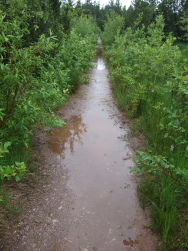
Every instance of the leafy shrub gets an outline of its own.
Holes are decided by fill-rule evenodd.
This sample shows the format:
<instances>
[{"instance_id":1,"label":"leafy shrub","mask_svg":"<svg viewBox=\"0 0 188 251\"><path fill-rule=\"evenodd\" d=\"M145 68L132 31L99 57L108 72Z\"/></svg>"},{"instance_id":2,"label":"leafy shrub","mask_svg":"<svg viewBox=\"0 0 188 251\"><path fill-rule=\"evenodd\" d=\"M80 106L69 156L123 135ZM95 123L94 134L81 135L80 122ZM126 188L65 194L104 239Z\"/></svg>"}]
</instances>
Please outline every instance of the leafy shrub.
<instances>
[{"instance_id":1,"label":"leafy shrub","mask_svg":"<svg viewBox=\"0 0 188 251\"><path fill-rule=\"evenodd\" d=\"M164 25L163 16L157 16L155 23L151 24L147 29L143 26L138 29L136 25L132 28L128 28L123 35L116 34L112 46L107 48L106 56L110 66L111 74L114 84L115 93L120 101L121 108L126 110L129 115L136 118L142 130L146 134L149 150L145 152L139 152L136 161L138 166L132 169L138 172L142 172L146 175L151 174L155 183L150 182L150 178L146 179L142 194L152 207L152 213L155 229L161 233L164 243L164 249L173 250L173 248L184 250L183 246L188 241L185 233L187 228L186 223L184 225L184 230L181 226L185 216L183 212L187 206L188 182L188 135L187 130L188 126L187 107L188 109L187 70L187 59L184 59L178 47L174 45L175 39L170 35L166 38L163 31ZM174 241L178 231L181 233L179 236L180 243ZM163 199L170 197L175 199L171 201Z\"/></svg>"},{"instance_id":2,"label":"leafy shrub","mask_svg":"<svg viewBox=\"0 0 188 251\"><path fill-rule=\"evenodd\" d=\"M115 40L115 35L122 31L124 24L124 18L121 16L113 12L107 17L107 21L104 25L104 32L102 34L102 39L105 46L111 46Z\"/></svg>"},{"instance_id":3,"label":"leafy shrub","mask_svg":"<svg viewBox=\"0 0 188 251\"><path fill-rule=\"evenodd\" d=\"M9 149L1 159L2 164L0 170L2 180L15 176L18 181L26 169L25 164L20 161L7 161L7 155L14 153L15 151L19 152L29 147L31 138L36 127L40 127L44 125L53 126L63 126L64 122L57 117L54 112L58 107L64 104L68 96L74 89L81 77L91 66L90 62L95 52L95 46L97 39L97 30L95 25L90 18L83 17L80 20L75 17L71 27L70 34L66 35L61 31L61 24L57 26L59 30L55 29L57 34L53 34L51 30L46 30L49 25L45 24L45 34L42 34L42 27L37 26L44 23L51 10L46 14L42 11L34 11L38 2L33 2L33 6L32 11L30 9L32 6L23 0L16 0L10 1L8 0L0 4L0 28L1 26L0 45L1 54L0 63L0 76L1 82L0 105L0 140L3 146L7 142L11 142ZM84 37L81 37L80 30L85 25L86 26ZM41 30L33 39L33 31ZM92 28L92 31L88 28L90 24Z\"/></svg>"},{"instance_id":4,"label":"leafy shrub","mask_svg":"<svg viewBox=\"0 0 188 251\"><path fill-rule=\"evenodd\" d=\"M2 184L5 178L8 178L6 179L11 180L14 176L17 182L21 180L22 176L24 175L26 171L26 167L24 162L20 162L16 161L14 165L8 165L10 166L4 165L0 165L0 185ZM7 153L9 152L8 147L12 144L9 142L3 143L5 144L0 143L0 158L3 158L5 153Z\"/></svg>"}]
</instances>

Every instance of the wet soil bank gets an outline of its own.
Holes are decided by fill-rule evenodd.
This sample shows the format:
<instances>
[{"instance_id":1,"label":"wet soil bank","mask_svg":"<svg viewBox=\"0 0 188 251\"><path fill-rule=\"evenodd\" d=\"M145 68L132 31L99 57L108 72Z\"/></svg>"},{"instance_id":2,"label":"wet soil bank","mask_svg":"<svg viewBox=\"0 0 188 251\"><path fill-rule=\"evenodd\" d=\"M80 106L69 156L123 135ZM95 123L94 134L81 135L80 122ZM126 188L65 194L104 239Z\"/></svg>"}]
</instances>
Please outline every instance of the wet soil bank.
<instances>
[{"instance_id":1,"label":"wet soil bank","mask_svg":"<svg viewBox=\"0 0 188 251\"><path fill-rule=\"evenodd\" d=\"M125 250L148 251L156 251L157 243L157 238L148 226L150 222L148 215L141 209L137 196L137 183L134 175L130 173L130 167L134 165L132 158L132 152L128 138L129 130L125 119L118 109L112 94L111 85L108 77L109 73L101 53L100 52L91 72L91 80L89 85L80 86L77 92L69 100L66 106L57 112L68 124L63 128L53 130L53 135L43 133L37 134L35 151L39 154L41 163L38 173L37 182L29 193L22 206L23 213L16 226L12 227L6 237L6 241L1 250L38 251L121 251ZM102 50L99 45L98 51Z\"/></svg>"}]
</instances>

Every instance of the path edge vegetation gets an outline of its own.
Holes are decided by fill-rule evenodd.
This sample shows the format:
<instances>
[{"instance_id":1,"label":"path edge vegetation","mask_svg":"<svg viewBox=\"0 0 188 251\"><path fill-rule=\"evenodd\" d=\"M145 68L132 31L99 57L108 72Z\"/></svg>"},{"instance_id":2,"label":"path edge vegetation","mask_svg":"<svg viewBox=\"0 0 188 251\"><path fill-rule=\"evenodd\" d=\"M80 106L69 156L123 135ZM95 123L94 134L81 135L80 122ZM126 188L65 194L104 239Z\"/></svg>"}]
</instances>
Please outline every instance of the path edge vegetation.
<instances>
[{"instance_id":1,"label":"path edge vegetation","mask_svg":"<svg viewBox=\"0 0 188 251\"><path fill-rule=\"evenodd\" d=\"M12 180L18 182L22 180L25 175L29 175L36 171L37 167L37 155L32 153L32 140L36 130L43 130L44 127L52 128L65 125L64 121L56 115L56 110L64 105L69 97L75 90L79 84L87 84L88 80L86 76L92 65L91 63L94 57L97 40L100 31L93 17L87 16L82 13L73 13L73 8L70 4L64 3L60 9L61 2L57 0L43 2L22 0L8 0L0 2L0 25L1 29L0 42L0 48L1 52L0 65L1 90L0 95L0 204L10 215L14 211L10 200L11 196L4 189L4 185ZM5 232L4 227L1 222L0 227L0 232Z\"/></svg>"},{"instance_id":2,"label":"path edge vegetation","mask_svg":"<svg viewBox=\"0 0 188 251\"><path fill-rule=\"evenodd\" d=\"M159 247L159 250L187 250L188 246L188 134L188 113L188 79L186 51L181 52L178 46L175 45L175 38L170 34L167 36L164 32L164 20L162 15L158 15L155 21L147 27L140 25L142 19L142 15L136 20L133 27L130 27L125 30L122 29L124 20L118 15L112 14L108 19L104 26L104 31L102 37L105 49L105 56L110 69L110 74L113 84L113 88L121 109L125 112L128 117L132 118L135 128L146 136L147 145L145 151L137 151L135 155L135 160L136 164L131 171L141 175L142 181L139 186L138 191L143 207L150 207L151 211L152 223L151 228L160 234L162 242Z\"/></svg>"},{"instance_id":3,"label":"path edge vegetation","mask_svg":"<svg viewBox=\"0 0 188 251\"><path fill-rule=\"evenodd\" d=\"M187 49L185 43L178 44L178 39L186 42L188 29L187 8L187 1L174 1L164 0L159 3L152 1L135 0L129 8L122 7L119 1L110 1L108 5L100 9L99 4L87 0L84 5L79 1L74 5L72 1L48 0L41 1L33 0L3 0L0 4L0 47L1 51L0 66L1 89L0 96L0 184L1 188L4 181L15 179L18 183L26 173L35 171L35 156L31 156L30 152L33 134L36 128L63 126L64 122L57 117L54 111L62 105L75 89L79 82L84 82L84 75L88 70L94 54L94 50L99 32L96 22L103 32L102 37L114 87L121 109L134 120L134 124L147 136L147 149L143 151L138 151L135 160L138 165L132 169L144 178L139 189L143 206L151 206L153 222L151 227L161 234L163 243L158 250L187 250L188 246L188 145L187 129L188 125L187 111L188 105L188 84ZM6 204L6 195L1 194L0 202Z\"/></svg>"}]
</instances>

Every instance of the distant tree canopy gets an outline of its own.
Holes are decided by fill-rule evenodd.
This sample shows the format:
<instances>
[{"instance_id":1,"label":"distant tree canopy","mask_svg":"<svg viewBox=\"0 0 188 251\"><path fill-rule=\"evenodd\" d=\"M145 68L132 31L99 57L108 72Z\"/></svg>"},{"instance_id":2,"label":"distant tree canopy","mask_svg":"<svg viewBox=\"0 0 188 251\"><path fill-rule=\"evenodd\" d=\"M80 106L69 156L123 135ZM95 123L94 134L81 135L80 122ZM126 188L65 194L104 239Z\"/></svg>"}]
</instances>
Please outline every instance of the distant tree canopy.
<instances>
[{"instance_id":1,"label":"distant tree canopy","mask_svg":"<svg viewBox=\"0 0 188 251\"><path fill-rule=\"evenodd\" d=\"M109 0L109 3L105 6L101 7L99 1L85 0L85 2L79 0L75 1L71 0L45 0L41 1L35 0L19 0L27 5L31 12L31 16L28 20L29 28L32 31L28 39L31 42L35 41L39 38L41 34L47 34L51 29L57 36L59 31L59 27L63 28L65 33L69 32L71 16L83 16L81 15L91 16L95 19L99 27L103 32L105 23L108 18L108 16L114 13L124 18L124 28L132 27L137 19L139 19L139 26L143 25L147 28L155 19L157 15L162 14L165 22L165 30L166 34L172 33L177 38L181 40L186 39L187 27L188 23L187 19L188 5L188 0L164 0L160 1L156 0L133 0L131 5L127 8L121 4L120 0ZM8 0L1 0L1 3L4 8L8 8L9 2Z\"/></svg>"},{"instance_id":2,"label":"distant tree canopy","mask_svg":"<svg viewBox=\"0 0 188 251\"><path fill-rule=\"evenodd\" d=\"M109 3L101 8L99 2L87 0L83 3L79 0L78 0L74 7L80 15L84 13L84 14L93 16L96 20L98 25L103 31L104 25L108 17L112 13L116 13L124 18L124 28L132 27L137 19L139 19L139 26L143 25L147 28L155 19L157 15L162 14L164 18L165 24L165 30L166 34L172 33L176 37L182 41L186 36L186 28L188 24L187 17L186 19L188 8L188 0L164 0L160 1L156 0L133 0L131 5L127 8L124 6L122 6L119 0L109 0Z\"/></svg>"}]
</instances>

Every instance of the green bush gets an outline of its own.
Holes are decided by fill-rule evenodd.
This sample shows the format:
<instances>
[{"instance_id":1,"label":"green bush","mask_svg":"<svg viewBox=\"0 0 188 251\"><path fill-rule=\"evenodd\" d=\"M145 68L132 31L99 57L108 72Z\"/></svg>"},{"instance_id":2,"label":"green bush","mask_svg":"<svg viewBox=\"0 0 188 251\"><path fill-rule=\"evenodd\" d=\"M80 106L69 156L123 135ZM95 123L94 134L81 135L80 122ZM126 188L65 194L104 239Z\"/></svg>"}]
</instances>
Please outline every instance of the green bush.
<instances>
[{"instance_id":1,"label":"green bush","mask_svg":"<svg viewBox=\"0 0 188 251\"><path fill-rule=\"evenodd\" d=\"M26 151L29 147L31 138L35 129L44 125L53 126L63 126L65 122L56 116L54 111L59 107L64 105L65 101L78 83L83 75L91 66L91 61L94 54L98 35L96 26L90 18L83 17L79 19L75 17L71 25L70 33L65 35L60 24L56 28L56 34L52 33L51 29L47 30L48 25L45 26L45 34L41 33L43 27L37 26L45 23L46 18L50 18L51 9L48 14L41 11L35 10L35 3L33 7L24 0L16 0L10 1L8 0L0 4L0 28L1 26L0 45L1 54L0 63L0 83L1 87L0 100L0 140L3 146L7 142L11 142L9 149L1 158L0 172L1 180L15 176L17 181L25 172L26 168L22 160L17 161L18 152ZM85 34L80 34L81 27L85 27ZM33 37L34 29L36 32L40 30L35 39ZM45 8L51 8L46 2ZM12 155L16 157L7 158ZM91 26L92 30L88 28Z\"/></svg>"},{"instance_id":2,"label":"green bush","mask_svg":"<svg viewBox=\"0 0 188 251\"><path fill-rule=\"evenodd\" d=\"M121 108L125 110L129 116L136 118L141 129L146 135L149 150L143 152L139 151L136 159L137 165L133 170L139 172L143 172L147 178L148 173L154 177L155 182L155 186L148 180L142 190L142 194L150 204L153 210L152 213L155 229L161 233L164 244L163 246L164 250L184 250L187 242L186 232L187 227L185 209L187 207L188 181L188 134L187 130L188 126L187 108L188 110L187 60L182 55L178 47L174 45L175 39L170 35L166 38L163 31L164 27L163 16L158 16L155 22L148 27L136 28L136 25L126 30L124 34L114 36L114 42L111 47L108 47L105 53L110 66L111 76L113 80L115 93L119 100ZM179 230L179 242L174 241ZM184 229L180 226L184 220Z\"/></svg>"},{"instance_id":3,"label":"green bush","mask_svg":"<svg viewBox=\"0 0 188 251\"><path fill-rule=\"evenodd\" d=\"M113 12L107 17L107 21L104 25L104 31L101 35L103 43L106 46L111 46L115 40L115 36L122 31L124 24L124 18L121 16Z\"/></svg>"}]
</instances>

